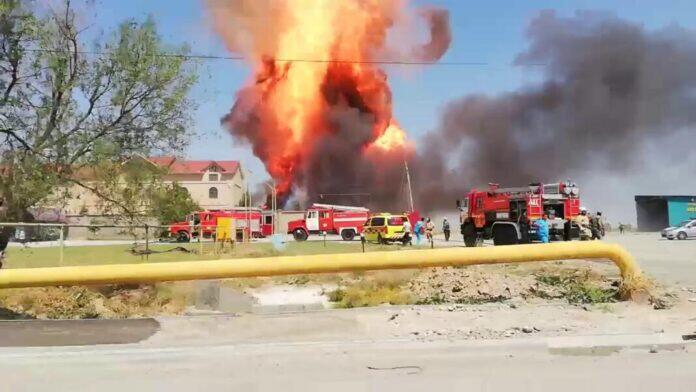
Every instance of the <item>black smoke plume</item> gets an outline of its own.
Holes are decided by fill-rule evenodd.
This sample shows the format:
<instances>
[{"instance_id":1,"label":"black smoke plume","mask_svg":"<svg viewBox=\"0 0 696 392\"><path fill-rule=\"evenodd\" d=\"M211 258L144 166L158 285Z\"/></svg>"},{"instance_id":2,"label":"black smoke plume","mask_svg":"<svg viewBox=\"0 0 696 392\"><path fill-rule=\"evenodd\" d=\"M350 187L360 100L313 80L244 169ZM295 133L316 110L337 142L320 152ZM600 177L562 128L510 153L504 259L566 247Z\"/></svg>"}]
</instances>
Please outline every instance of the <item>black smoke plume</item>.
<instances>
[{"instance_id":1,"label":"black smoke plume","mask_svg":"<svg viewBox=\"0 0 696 392\"><path fill-rule=\"evenodd\" d=\"M534 181L558 181L570 176L577 179L639 171L655 159L685 154L690 146L670 146L661 150L662 157L644 155L646 148L679 133L695 134L696 114L696 32L672 25L655 32L607 13L579 12L567 19L549 11L540 13L528 26L529 47L516 57L516 64L528 68L530 72L541 71L542 80L535 85L505 94L492 96L483 94L467 96L448 104L438 128L425 137L418 156L412 164L418 189L418 202L426 209L452 206L453 200L472 187L496 181L507 186L519 186Z\"/></svg>"}]
</instances>

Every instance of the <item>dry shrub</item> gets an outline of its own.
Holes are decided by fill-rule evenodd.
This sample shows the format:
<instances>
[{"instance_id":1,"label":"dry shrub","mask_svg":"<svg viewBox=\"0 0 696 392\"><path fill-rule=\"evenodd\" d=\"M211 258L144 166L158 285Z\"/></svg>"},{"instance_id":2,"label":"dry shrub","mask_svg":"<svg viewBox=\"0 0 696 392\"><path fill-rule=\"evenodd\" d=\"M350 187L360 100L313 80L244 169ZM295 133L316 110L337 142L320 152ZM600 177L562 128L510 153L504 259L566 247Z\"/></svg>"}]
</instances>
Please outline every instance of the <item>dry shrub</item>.
<instances>
[{"instance_id":1,"label":"dry shrub","mask_svg":"<svg viewBox=\"0 0 696 392\"><path fill-rule=\"evenodd\" d=\"M8 289L0 291L0 307L7 309L20 317L32 317L48 319L120 318L141 317L162 314L177 314L182 312L188 303L191 291L184 286L176 286L172 284L160 284L156 285L112 285L89 287L48 287L42 288Z\"/></svg>"}]
</instances>

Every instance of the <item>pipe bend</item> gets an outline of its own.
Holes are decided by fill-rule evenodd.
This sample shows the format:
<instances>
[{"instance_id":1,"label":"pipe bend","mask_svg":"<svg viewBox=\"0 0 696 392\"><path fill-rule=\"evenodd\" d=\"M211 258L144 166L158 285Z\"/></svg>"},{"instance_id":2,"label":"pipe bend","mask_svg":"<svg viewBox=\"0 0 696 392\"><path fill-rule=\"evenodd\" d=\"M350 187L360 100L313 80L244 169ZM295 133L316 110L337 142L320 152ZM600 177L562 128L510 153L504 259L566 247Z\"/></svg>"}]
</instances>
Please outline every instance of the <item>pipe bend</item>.
<instances>
[{"instance_id":1,"label":"pipe bend","mask_svg":"<svg viewBox=\"0 0 696 392\"><path fill-rule=\"evenodd\" d=\"M639 289L647 289L647 284L639 267L631 255L622 246L594 241L470 248L443 248L431 250L411 250L323 255L292 256L157 263L10 269L0 270L0 288L36 287L45 286L107 284L122 283L149 283L161 281L170 281L303 274L360 271L390 269L406 269L487 264L516 263L573 259L585 260L608 259L615 263L620 271L622 279L621 291L624 298Z\"/></svg>"}]
</instances>

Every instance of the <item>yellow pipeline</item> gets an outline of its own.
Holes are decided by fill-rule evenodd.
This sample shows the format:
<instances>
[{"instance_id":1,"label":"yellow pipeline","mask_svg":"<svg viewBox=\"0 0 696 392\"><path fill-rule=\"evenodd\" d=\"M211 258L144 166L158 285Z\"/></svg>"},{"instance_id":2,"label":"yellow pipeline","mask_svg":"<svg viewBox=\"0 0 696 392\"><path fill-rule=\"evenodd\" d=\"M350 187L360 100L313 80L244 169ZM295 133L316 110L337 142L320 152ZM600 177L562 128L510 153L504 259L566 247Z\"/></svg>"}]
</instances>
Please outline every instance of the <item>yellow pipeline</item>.
<instances>
[{"instance_id":1,"label":"yellow pipeline","mask_svg":"<svg viewBox=\"0 0 696 392\"><path fill-rule=\"evenodd\" d=\"M15 269L0 270L0 288L7 288L70 285L87 285L121 283L146 283L150 282L301 274L394 269L401 269L542 261L576 259L589 259L612 260L621 271L623 294L628 297L636 289L645 287L641 271L629 253L620 246L595 241L470 248L443 248L431 250L413 250L393 252L381 252L232 259L159 263Z\"/></svg>"}]
</instances>

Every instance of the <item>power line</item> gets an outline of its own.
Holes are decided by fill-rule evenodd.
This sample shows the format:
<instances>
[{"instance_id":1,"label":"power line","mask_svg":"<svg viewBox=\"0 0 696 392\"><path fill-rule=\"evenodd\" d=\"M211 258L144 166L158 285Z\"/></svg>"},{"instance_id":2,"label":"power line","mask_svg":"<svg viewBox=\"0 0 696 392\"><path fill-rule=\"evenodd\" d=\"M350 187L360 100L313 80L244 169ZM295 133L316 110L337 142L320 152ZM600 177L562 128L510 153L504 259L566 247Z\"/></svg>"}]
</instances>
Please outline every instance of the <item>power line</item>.
<instances>
[{"instance_id":1,"label":"power line","mask_svg":"<svg viewBox=\"0 0 696 392\"><path fill-rule=\"evenodd\" d=\"M360 64L375 65L392 65L415 66L491 66L490 62L468 61L446 61L442 62L424 61L380 60L355 60L333 59L306 59L298 58L294 59L284 58L275 58L274 61L283 62L312 63ZM242 61L249 60L249 57L239 56L228 56L195 54L159 53L150 56L169 58L177 58L188 59ZM43 49L35 49L24 49L28 52L53 53L74 53L73 51L65 50ZM109 54L109 52L99 51L77 51L78 54L89 55L102 55ZM518 65L535 66L542 66L547 64L539 63L526 63Z\"/></svg>"}]
</instances>

